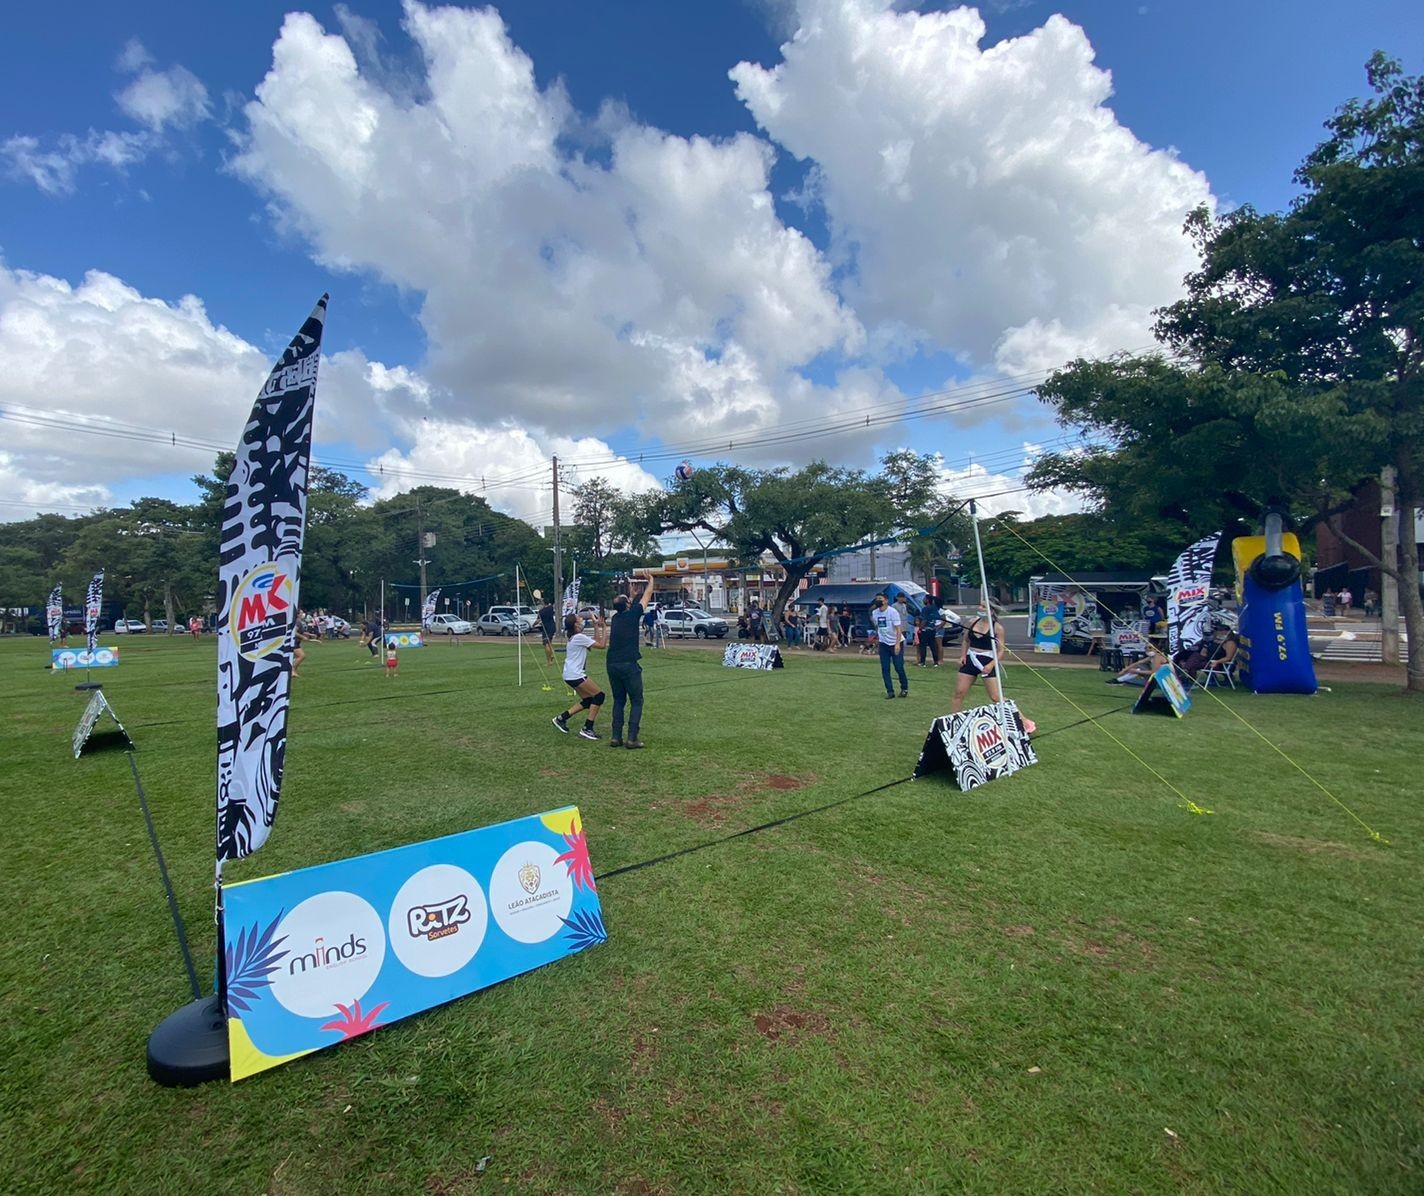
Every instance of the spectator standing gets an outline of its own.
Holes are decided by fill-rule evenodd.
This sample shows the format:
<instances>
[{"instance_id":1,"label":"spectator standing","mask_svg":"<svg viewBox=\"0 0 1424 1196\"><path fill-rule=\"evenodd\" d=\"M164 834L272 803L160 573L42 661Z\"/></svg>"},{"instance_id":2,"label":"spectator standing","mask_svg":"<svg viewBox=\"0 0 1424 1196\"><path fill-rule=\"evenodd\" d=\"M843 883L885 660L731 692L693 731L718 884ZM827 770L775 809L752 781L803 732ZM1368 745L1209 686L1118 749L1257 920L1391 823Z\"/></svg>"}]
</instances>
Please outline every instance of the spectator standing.
<instances>
[{"instance_id":1,"label":"spectator standing","mask_svg":"<svg viewBox=\"0 0 1424 1196\"><path fill-rule=\"evenodd\" d=\"M887 699L892 700L896 697L891 677L892 663L898 676L900 687L899 697L908 698L908 682L903 663L904 638L900 615L889 603L884 594L878 594L871 612L871 623L879 641L879 654L883 681L885 686Z\"/></svg>"},{"instance_id":2,"label":"spectator standing","mask_svg":"<svg viewBox=\"0 0 1424 1196\"><path fill-rule=\"evenodd\" d=\"M654 580L650 571L642 595L636 600L630 602L629 596L620 594L614 600L612 618L609 625L606 661L613 698L610 746L641 750L640 729L644 695L639 646L639 627L644 614L643 605L651 596ZM625 706L627 713L627 740L623 738Z\"/></svg>"},{"instance_id":3,"label":"spectator standing","mask_svg":"<svg viewBox=\"0 0 1424 1196\"><path fill-rule=\"evenodd\" d=\"M1374 617L1378 611L1379 594L1371 589L1366 589L1363 595L1363 612L1366 617Z\"/></svg>"},{"instance_id":4,"label":"spectator standing","mask_svg":"<svg viewBox=\"0 0 1424 1196\"><path fill-rule=\"evenodd\" d=\"M748 614L748 618L750 637L753 642L760 643L767 642L764 620L764 614L757 601L753 599Z\"/></svg>"},{"instance_id":5,"label":"spectator standing","mask_svg":"<svg viewBox=\"0 0 1424 1196\"><path fill-rule=\"evenodd\" d=\"M818 638L825 637L827 650L831 650L834 646L836 638L832 624L832 612L828 605L823 601L817 609L818 625Z\"/></svg>"},{"instance_id":6,"label":"spectator standing","mask_svg":"<svg viewBox=\"0 0 1424 1196\"><path fill-rule=\"evenodd\" d=\"M850 647L852 640L852 629L853 619L848 605L842 605L838 616L839 630L839 642L841 647Z\"/></svg>"},{"instance_id":7,"label":"spectator standing","mask_svg":"<svg viewBox=\"0 0 1424 1196\"><path fill-rule=\"evenodd\" d=\"M1347 614L1352 604L1353 598L1352 592L1347 587L1343 587L1337 596L1337 605L1340 614Z\"/></svg>"}]
</instances>

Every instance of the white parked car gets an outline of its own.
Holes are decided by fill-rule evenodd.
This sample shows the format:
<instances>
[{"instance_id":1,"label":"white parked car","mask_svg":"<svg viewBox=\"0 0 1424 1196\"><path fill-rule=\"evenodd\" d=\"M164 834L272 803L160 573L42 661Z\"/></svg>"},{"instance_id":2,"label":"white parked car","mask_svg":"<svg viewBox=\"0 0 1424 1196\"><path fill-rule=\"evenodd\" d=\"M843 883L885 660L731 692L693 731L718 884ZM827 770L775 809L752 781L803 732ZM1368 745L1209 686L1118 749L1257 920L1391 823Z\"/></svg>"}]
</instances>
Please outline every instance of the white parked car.
<instances>
[{"instance_id":1,"label":"white parked car","mask_svg":"<svg viewBox=\"0 0 1424 1196\"><path fill-rule=\"evenodd\" d=\"M441 613L433 616L428 625L427 630L429 634L466 635L474 633L475 629L474 624L455 615L447 613Z\"/></svg>"},{"instance_id":2,"label":"white parked car","mask_svg":"<svg viewBox=\"0 0 1424 1196\"><path fill-rule=\"evenodd\" d=\"M730 628L726 621L700 611L684 609L676 609L658 612L669 637L725 638Z\"/></svg>"},{"instance_id":3,"label":"white parked car","mask_svg":"<svg viewBox=\"0 0 1424 1196\"><path fill-rule=\"evenodd\" d=\"M145 634L147 629L142 620L132 619L120 619L115 621L113 628L114 634Z\"/></svg>"}]
</instances>

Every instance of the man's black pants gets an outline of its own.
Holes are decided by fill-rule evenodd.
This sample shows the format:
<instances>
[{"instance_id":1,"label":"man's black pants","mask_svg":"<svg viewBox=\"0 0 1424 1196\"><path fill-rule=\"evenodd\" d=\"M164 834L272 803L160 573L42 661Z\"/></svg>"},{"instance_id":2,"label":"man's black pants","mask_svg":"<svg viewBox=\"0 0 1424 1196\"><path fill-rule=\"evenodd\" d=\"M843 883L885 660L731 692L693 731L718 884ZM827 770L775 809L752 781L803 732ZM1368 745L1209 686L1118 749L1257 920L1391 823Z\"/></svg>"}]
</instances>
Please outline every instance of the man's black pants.
<instances>
[{"instance_id":1,"label":"man's black pants","mask_svg":"<svg viewBox=\"0 0 1424 1196\"><path fill-rule=\"evenodd\" d=\"M626 702L628 719L628 740L637 740L639 736L644 693L642 670L637 661L629 662L607 662L607 668L613 697L611 734L614 741L622 738Z\"/></svg>"}]
</instances>

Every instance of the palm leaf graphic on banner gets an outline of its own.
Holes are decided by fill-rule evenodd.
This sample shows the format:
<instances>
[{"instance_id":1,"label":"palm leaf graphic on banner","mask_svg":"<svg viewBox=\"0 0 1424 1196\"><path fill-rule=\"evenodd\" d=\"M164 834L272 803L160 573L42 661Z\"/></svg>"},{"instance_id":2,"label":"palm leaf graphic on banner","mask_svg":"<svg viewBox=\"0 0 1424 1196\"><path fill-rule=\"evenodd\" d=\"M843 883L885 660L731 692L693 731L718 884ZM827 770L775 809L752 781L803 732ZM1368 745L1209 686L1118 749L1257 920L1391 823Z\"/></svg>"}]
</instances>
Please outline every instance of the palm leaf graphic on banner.
<instances>
[{"instance_id":1,"label":"palm leaf graphic on banner","mask_svg":"<svg viewBox=\"0 0 1424 1196\"><path fill-rule=\"evenodd\" d=\"M563 862L567 864L568 875L573 879L576 888L585 888L596 890L590 855L584 831L579 829L572 833L564 834L563 838L569 850L556 857L555 863Z\"/></svg>"},{"instance_id":2,"label":"palm leaf graphic on banner","mask_svg":"<svg viewBox=\"0 0 1424 1196\"><path fill-rule=\"evenodd\" d=\"M260 990L269 986L271 974L276 971L279 961L289 953L277 950L285 941L286 936L273 941L273 935L282 918L284 911L280 911L264 930L259 930L259 923L254 923L240 932L236 942L228 947L225 953L228 1008L246 1012L261 995Z\"/></svg>"},{"instance_id":3,"label":"palm leaf graphic on banner","mask_svg":"<svg viewBox=\"0 0 1424 1196\"><path fill-rule=\"evenodd\" d=\"M382 1025L375 1020L388 1006L389 1002L383 1002L363 1014L359 999L349 1007L338 1002L335 1007L343 1016L323 1025L321 1029L340 1033L343 1041L362 1035Z\"/></svg>"},{"instance_id":4,"label":"palm leaf graphic on banner","mask_svg":"<svg viewBox=\"0 0 1424 1196\"><path fill-rule=\"evenodd\" d=\"M607 941L607 933L599 913L593 909L574 913L571 918L560 918L569 929L566 937L572 945L572 950L578 951Z\"/></svg>"}]
</instances>

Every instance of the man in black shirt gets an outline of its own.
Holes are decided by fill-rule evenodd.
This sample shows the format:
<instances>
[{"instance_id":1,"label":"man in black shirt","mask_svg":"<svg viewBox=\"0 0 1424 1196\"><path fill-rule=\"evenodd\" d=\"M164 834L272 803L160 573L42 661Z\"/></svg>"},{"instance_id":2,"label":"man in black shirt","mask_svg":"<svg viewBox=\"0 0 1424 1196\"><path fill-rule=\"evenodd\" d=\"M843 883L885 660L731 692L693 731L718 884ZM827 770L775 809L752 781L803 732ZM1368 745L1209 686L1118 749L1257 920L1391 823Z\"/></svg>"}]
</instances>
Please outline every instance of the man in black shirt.
<instances>
[{"instance_id":1,"label":"man in black shirt","mask_svg":"<svg viewBox=\"0 0 1424 1196\"><path fill-rule=\"evenodd\" d=\"M555 661L553 642L555 634L555 612L552 599L546 597L538 612L538 619L541 630L541 636L547 662L552 665Z\"/></svg>"},{"instance_id":2,"label":"man in black shirt","mask_svg":"<svg viewBox=\"0 0 1424 1196\"><path fill-rule=\"evenodd\" d=\"M639 599L630 603L629 596L620 594L613 602L614 611L609 626L606 663L613 696L611 746L640 749L644 746L639 737L643 700L643 685L639 646L639 630L644 611L653 591L654 579L649 571L643 592ZM625 705L628 713L628 736L625 743L622 735Z\"/></svg>"}]
</instances>

